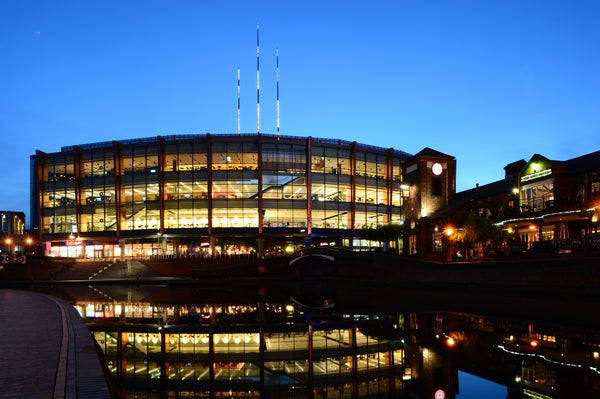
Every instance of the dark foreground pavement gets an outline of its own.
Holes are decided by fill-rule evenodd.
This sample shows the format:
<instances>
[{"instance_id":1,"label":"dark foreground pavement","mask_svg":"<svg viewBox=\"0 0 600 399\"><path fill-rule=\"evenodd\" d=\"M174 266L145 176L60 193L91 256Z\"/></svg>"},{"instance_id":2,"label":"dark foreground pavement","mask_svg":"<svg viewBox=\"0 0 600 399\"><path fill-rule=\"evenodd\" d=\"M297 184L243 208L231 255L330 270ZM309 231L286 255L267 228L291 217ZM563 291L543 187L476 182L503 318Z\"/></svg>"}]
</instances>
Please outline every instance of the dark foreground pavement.
<instances>
[{"instance_id":1,"label":"dark foreground pavement","mask_svg":"<svg viewBox=\"0 0 600 399\"><path fill-rule=\"evenodd\" d=\"M111 399L110 393L92 337L84 322L73 306L60 299L44 294L14 290L0 289L0 398L86 398Z\"/></svg>"}]
</instances>

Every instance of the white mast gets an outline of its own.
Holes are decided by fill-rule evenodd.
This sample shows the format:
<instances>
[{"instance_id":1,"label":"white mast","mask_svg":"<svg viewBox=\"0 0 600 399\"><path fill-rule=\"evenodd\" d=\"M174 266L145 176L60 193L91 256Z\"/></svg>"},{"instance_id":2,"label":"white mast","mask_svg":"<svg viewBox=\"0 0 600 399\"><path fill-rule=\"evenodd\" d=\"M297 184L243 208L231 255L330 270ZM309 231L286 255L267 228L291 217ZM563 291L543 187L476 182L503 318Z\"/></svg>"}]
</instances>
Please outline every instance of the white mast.
<instances>
[{"instance_id":1,"label":"white mast","mask_svg":"<svg viewBox=\"0 0 600 399\"><path fill-rule=\"evenodd\" d=\"M241 134L240 117L240 68L238 67L237 71L238 85L237 89L238 99L237 119L238 136L239 135Z\"/></svg>"},{"instance_id":2,"label":"white mast","mask_svg":"<svg viewBox=\"0 0 600 399\"><path fill-rule=\"evenodd\" d=\"M260 133L260 105L259 86L259 25L257 22L257 132Z\"/></svg>"},{"instance_id":3,"label":"white mast","mask_svg":"<svg viewBox=\"0 0 600 399\"><path fill-rule=\"evenodd\" d=\"M277 78L277 137L279 138L280 127L279 112L279 76L278 57L278 47L276 50L276 58Z\"/></svg>"}]
</instances>

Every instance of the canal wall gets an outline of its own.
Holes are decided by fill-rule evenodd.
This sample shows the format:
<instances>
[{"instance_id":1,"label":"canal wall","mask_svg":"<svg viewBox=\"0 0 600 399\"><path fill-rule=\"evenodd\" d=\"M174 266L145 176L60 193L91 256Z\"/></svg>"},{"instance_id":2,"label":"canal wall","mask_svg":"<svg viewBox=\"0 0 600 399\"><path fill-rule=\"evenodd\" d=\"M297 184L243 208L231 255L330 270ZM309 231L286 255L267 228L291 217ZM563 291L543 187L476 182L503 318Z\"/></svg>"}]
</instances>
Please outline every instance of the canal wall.
<instances>
[{"instance_id":1,"label":"canal wall","mask_svg":"<svg viewBox=\"0 0 600 399\"><path fill-rule=\"evenodd\" d=\"M582 257L535 259L521 259L498 261L440 263L376 253L363 253L353 254L341 253L335 257L335 278L345 280L358 280L375 284L403 284L407 286L438 286L443 288L472 289L536 290L540 291L600 294L600 258Z\"/></svg>"}]
</instances>

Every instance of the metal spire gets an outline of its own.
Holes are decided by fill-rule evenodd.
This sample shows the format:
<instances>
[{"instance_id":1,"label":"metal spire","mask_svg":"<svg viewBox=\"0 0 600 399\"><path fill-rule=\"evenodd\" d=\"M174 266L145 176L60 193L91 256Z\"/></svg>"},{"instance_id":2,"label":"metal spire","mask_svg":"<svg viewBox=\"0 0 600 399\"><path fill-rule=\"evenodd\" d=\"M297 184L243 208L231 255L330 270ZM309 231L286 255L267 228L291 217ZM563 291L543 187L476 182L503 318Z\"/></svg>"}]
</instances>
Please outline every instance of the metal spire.
<instances>
[{"instance_id":1,"label":"metal spire","mask_svg":"<svg viewBox=\"0 0 600 399\"><path fill-rule=\"evenodd\" d=\"M277 137L279 138L280 129L279 110L279 76L278 57L278 47L276 50L276 57L277 77Z\"/></svg>"},{"instance_id":2,"label":"metal spire","mask_svg":"<svg viewBox=\"0 0 600 399\"><path fill-rule=\"evenodd\" d=\"M259 23L257 23L257 132L260 133L260 104L259 85Z\"/></svg>"},{"instance_id":3,"label":"metal spire","mask_svg":"<svg viewBox=\"0 0 600 399\"><path fill-rule=\"evenodd\" d=\"M238 101L237 119L238 135L242 134L241 133L240 118L240 68L238 67L237 71L238 85L237 90L238 98L237 102Z\"/></svg>"}]
</instances>

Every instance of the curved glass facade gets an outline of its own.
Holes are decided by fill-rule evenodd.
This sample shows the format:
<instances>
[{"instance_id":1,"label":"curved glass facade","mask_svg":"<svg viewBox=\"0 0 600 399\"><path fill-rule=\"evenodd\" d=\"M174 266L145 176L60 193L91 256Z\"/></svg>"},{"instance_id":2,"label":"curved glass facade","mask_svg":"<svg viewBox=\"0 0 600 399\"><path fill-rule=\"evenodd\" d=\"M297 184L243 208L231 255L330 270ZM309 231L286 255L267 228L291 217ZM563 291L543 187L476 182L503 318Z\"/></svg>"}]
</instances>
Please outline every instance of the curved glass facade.
<instances>
[{"instance_id":1,"label":"curved glass facade","mask_svg":"<svg viewBox=\"0 0 600 399\"><path fill-rule=\"evenodd\" d=\"M39 151L32 158L32 229L38 229L42 240L55 241L73 234L90 241L103 239L156 238L157 234L174 237L199 236L207 238L224 236L259 237L320 234L324 236L351 238L357 229L402 221L401 165L410 155L404 152L337 140L256 134L242 135L215 135L208 134L158 137L65 147L60 152L47 154Z\"/></svg>"}]
</instances>

